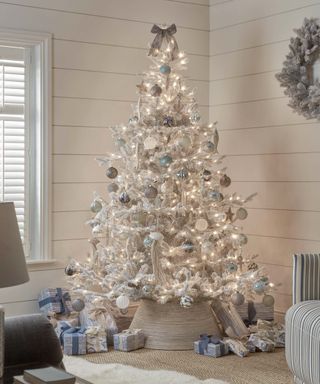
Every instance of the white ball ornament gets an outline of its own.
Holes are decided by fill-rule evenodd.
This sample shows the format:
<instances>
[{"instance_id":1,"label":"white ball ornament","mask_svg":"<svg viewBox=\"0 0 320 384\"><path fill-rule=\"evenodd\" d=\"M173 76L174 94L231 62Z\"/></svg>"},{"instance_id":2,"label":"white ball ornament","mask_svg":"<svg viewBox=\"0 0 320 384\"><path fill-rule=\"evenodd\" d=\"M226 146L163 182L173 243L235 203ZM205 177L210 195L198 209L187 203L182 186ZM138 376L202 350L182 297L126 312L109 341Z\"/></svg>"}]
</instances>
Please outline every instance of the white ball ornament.
<instances>
[{"instance_id":1,"label":"white ball ornament","mask_svg":"<svg viewBox=\"0 0 320 384\"><path fill-rule=\"evenodd\" d=\"M163 235L159 232L151 232L149 236L150 236L151 239L156 240L158 241L163 239Z\"/></svg>"},{"instance_id":2,"label":"white ball ornament","mask_svg":"<svg viewBox=\"0 0 320 384\"><path fill-rule=\"evenodd\" d=\"M236 212L236 217L241 220L245 220L247 218L248 214L247 210L243 208L239 208Z\"/></svg>"},{"instance_id":3,"label":"white ball ornament","mask_svg":"<svg viewBox=\"0 0 320 384\"><path fill-rule=\"evenodd\" d=\"M207 220L203 219L198 219L195 224L195 228L199 231L204 231L208 228L208 224Z\"/></svg>"},{"instance_id":4,"label":"white ball ornament","mask_svg":"<svg viewBox=\"0 0 320 384\"><path fill-rule=\"evenodd\" d=\"M155 148L156 148L157 144L158 144L156 139L154 137L150 136L151 137L147 137L144 142L144 148L147 150L151 150Z\"/></svg>"},{"instance_id":5,"label":"white ball ornament","mask_svg":"<svg viewBox=\"0 0 320 384\"><path fill-rule=\"evenodd\" d=\"M128 308L130 302L129 297L125 295L120 295L116 300L116 304L119 309L124 310Z\"/></svg>"}]
</instances>

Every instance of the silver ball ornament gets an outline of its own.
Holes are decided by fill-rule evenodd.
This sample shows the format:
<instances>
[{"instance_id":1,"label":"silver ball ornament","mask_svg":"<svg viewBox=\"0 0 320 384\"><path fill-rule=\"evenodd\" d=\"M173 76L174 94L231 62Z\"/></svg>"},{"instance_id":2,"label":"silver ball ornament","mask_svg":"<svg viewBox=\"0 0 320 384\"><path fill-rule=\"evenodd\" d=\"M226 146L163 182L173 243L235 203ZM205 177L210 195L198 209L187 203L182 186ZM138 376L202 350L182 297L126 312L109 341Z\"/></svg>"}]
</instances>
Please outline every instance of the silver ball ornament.
<instances>
[{"instance_id":1,"label":"silver ball ornament","mask_svg":"<svg viewBox=\"0 0 320 384\"><path fill-rule=\"evenodd\" d=\"M194 301L192 297L187 295L185 295L181 297L180 301L180 305L185 308L190 308L192 305Z\"/></svg>"},{"instance_id":2,"label":"silver ball ornament","mask_svg":"<svg viewBox=\"0 0 320 384\"><path fill-rule=\"evenodd\" d=\"M91 205L90 208L90 209L93 213L97 213L102 209L102 205L100 201L96 200L94 200Z\"/></svg>"},{"instance_id":3,"label":"silver ball ornament","mask_svg":"<svg viewBox=\"0 0 320 384\"><path fill-rule=\"evenodd\" d=\"M151 247L153 242L153 240L150 236L146 236L143 241L145 247Z\"/></svg>"},{"instance_id":4,"label":"silver ball ornament","mask_svg":"<svg viewBox=\"0 0 320 384\"><path fill-rule=\"evenodd\" d=\"M74 274L76 271L73 266L69 265L65 267L65 273L67 276L71 276L74 275Z\"/></svg>"},{"instance_id":5,"label":"silver ball ornament","mask_svg":"<svg viewBox=\"0 0 320 384\"><path fill-rule=\"evenodd\" d=\"M248 243L248 239L246 235L244 234L239 234L238 236L238 240L240 244L240 245L244 245Z\"/></svg>"},{"instance_id":6,"label":"silver ball ornament","mask_svg":"<svg viewBox=\"0 0 320 384\"><path fill-rule=\"evenodd\" d=\"M269 295L266 295L264 296L262 301L264 305L268 307L272 307L274 304L275 300L273 296Z\"/></svg>"},{"instance_id":7,"label":"silver ball ornament","mask_svg":"<svg viewBox=\"0 0 320 384\"><path fill-rule=\"evenodd\" d=\"M190 241L188 240L183 243L182 242L181 248L187 253L192 253L194 249L194 244Z\"/></svg>"},{"instance_id":8,"label":"silver ball ornament","mask_svg":"<svg viewBox=\"0 0 320 384\"><path fill-rule=\"evenodd\" d=\"M204 148L207 152L214 152L216 151L216 147L214 143L211 141L207 141L206 143L205 141Z\"/></svg>"},{"instance_id":9,"label":"silver ball ornament","mask_svg":"<svg viewBox=\"0 0 320 384\"><path fill-rule=\"evenodd\" d=\"M130 198L127 192L122 192L119 197L119 201L123 204L126 204L130 202Z\"/></svg>"},{"instance_id":10,"label":"silver ball ornament","mask_svg":"<svg viewBox=\"0 0 320 384\"><path fill-rule=\"evenodd\" d=\"M225 175L223 175L220 180L220 184L221 186L226 187L230 186L231 182L231 180L229 176Z\"/></svg>"},{"instance_id":11,"label":"silver ball ornament","mask_svg":"<svg viewBox=\"0 0 320 384\"><path fill-rule=\"evenodd\" d=\"M224 197L223 194L218 191L212 190L211 189L208 193L208 197L214 201L216 202L220 202L222 201Z\"/></svg>"},{"instance_id":12,"label":"silver ball ornament","mask_svg":"<svg viewBox=\"0 0 320 384\"><path fill-rule=\"evenodd\" d=\"M243 304L245 300L245 299L244 295L239 292L236 292L231 295L231 300L232 304L237 305L235 306L239 306Z\"/></svg>"},{"instance_id":13,"label":"silver ball ornament","mask_svg":"<svg viewBox=\"0 0 320 384\"><path fill-rule=\"evenodd\" d=\"M190 120L192 124L196 124L200 121L201 117L202 116L198 113L200 112L195 112L191 115Z\"/></svg>"},{"instance_id":14,"label":"silver ball ornament","mask_svg":"<svg viewBox=\"0 0 320 384\"><path fill-rule=\"evenodd\" d=\"M157 188L154 187L150 185L148 186L147 186L144 192L144 196L149 199L152 199L157 197L158 193L158 192Z\"/></svg>"},{"instance_id":15,"label":"silver ball ornament","mask_svg":"<svg viewBox=\"0 0 320 384\"><path fill-rule=\"evenodd\" d=\"M162 88L157 84L156 84L151 87L150 92L151 96L156 97L160 96L162 92Z\"/></svg>"},{"instance_id":16,"label":"silver ball ornament","mask_svg":"<svg viewBox=\"0 0 320 384\"><path fill-rule=\"evenodd\" d=\"M254 282L252 287L255 293L259 294L263 294L265 290L266 286L264 282L261 279L259 280L255 282Z\"/></svg>"},{"instance_id":17,"label":"silver ball ornament","mask_svg":"<svg viewBox=\"0 0 320 384\"><path fill-rule=\"evenodd\" d=\"M202 176L203 180L208 181L211 179L212 175L210 171L208 170L204 170L202 174Z\"/></svg>"},{"instance_id":18,"label":"silver ball ornament","mask_svg":"<svg viewBox=\"0 0 320 384\"><path fill-rule=\"evenodd\" d=\"M109 167L106 171L106 175L108 178L113 179L117 177L118 175L118 170L114 167Z\"/></svg>"},{"instance_id":19,"label":"silver ball ornament","mask_svg":"<svg viewBox=\"0 0 320 384\"><path fill-rule=\"evenodd\" d=\"M118 192L116 191L120 188L119 187L116 183L110 183L107 187L107 189L109 193L116 192Z\"/></svg>"},{"instance_id":20,"label":"silver ball ornament","mask_svg":"<svg viewBox=\"0 0 320 384\"><path fill-rule=\"evenodd\" d=\"M78 298L73 301L71 305L72 305L73 310L77 312L81 312L85 307L85 303L82 299Z\"/></svg>"},{"instance_id":21,"label":"silver ball ornament","mask_svg":"<svg viewBox=\"0 0 320 384\"><path fill-rule=\"evenodd\" d=\"M179 170L176 175L177 177L178 178L184 180L188 178L189 174L188 170L186 168L182 168L184 169Z\"/></svg>"},{"instance_id":22,"label":"silver ball ornament","mask_svg":"<svg viewBox=\"0 0 320 384\"><path fill-rule=\"evenodd\" d=\"M235 273L236 272L238 268L237 264L233 262L229 262L226 267L228 271L229 272L231 273Z\"/></svg>"}]
</instances>

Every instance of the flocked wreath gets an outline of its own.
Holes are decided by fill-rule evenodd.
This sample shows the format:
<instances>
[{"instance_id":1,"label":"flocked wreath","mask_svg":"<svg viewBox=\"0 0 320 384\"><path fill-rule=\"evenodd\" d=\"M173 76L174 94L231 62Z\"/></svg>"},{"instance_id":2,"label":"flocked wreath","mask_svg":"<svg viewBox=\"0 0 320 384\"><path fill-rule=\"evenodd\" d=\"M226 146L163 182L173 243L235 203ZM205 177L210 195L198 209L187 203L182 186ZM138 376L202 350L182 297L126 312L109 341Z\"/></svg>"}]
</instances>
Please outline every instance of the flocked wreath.
<instances>
[{"instance_id":1,"label":"flocked wreath","mask_svg":"<svg viewBox=\"0 0 320 384\"><path fill-rule=\"evenodd\" d=\"M290 52L286 55L286 59L283 64L283 70L275 76L285 89L285 94L290 97L289 106L293 108L297 113L302 115L308 119L313 118L320 120L320 84L318 79L313 80L313 74L312 67L314 63L320 56L320 26L316 19L305 19L301 28L294 30L297 36L291 38L289 46Z\"/></svg>"}]
</instances>

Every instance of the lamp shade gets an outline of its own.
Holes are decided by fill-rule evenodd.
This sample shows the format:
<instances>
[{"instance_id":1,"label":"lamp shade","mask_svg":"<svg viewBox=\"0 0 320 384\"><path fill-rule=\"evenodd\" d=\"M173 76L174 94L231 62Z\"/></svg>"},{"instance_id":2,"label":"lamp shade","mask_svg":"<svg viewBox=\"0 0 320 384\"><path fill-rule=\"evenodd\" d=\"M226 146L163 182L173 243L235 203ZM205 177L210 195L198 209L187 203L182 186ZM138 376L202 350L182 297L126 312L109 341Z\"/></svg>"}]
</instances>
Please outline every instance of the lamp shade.
<instances>
[{"instance_id":1,"label":"lamp shade","mask_svg":"<svg viewBox=\"0 0 320 384\"><path fill-rule=\"evenodd\" d=\"M2 202L0 205L0 288L18 285L29 281L29 277L27 269L26 262L21 239L18 226L14 205L12 202Z\"/></svg>"}]
</instances>

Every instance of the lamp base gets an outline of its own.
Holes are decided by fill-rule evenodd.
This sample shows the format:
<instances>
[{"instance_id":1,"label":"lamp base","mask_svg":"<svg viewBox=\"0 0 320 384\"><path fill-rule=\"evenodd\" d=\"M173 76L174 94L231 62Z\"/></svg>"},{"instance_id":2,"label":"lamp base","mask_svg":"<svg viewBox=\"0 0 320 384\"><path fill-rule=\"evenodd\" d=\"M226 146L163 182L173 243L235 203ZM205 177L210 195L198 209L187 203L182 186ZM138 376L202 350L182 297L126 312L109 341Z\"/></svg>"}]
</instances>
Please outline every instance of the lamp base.
<instances>
[{"instance_id":1,"label":"lamp base","mask_svg":"<svg viewBox=\"0 0 320 384\"><path fill-rule=\"evenodd\" d=\"M0 307L0 380L3 376L4 372L4 313L5 315L4 309L1 305Z\"/></svg>"}]
</instances>

